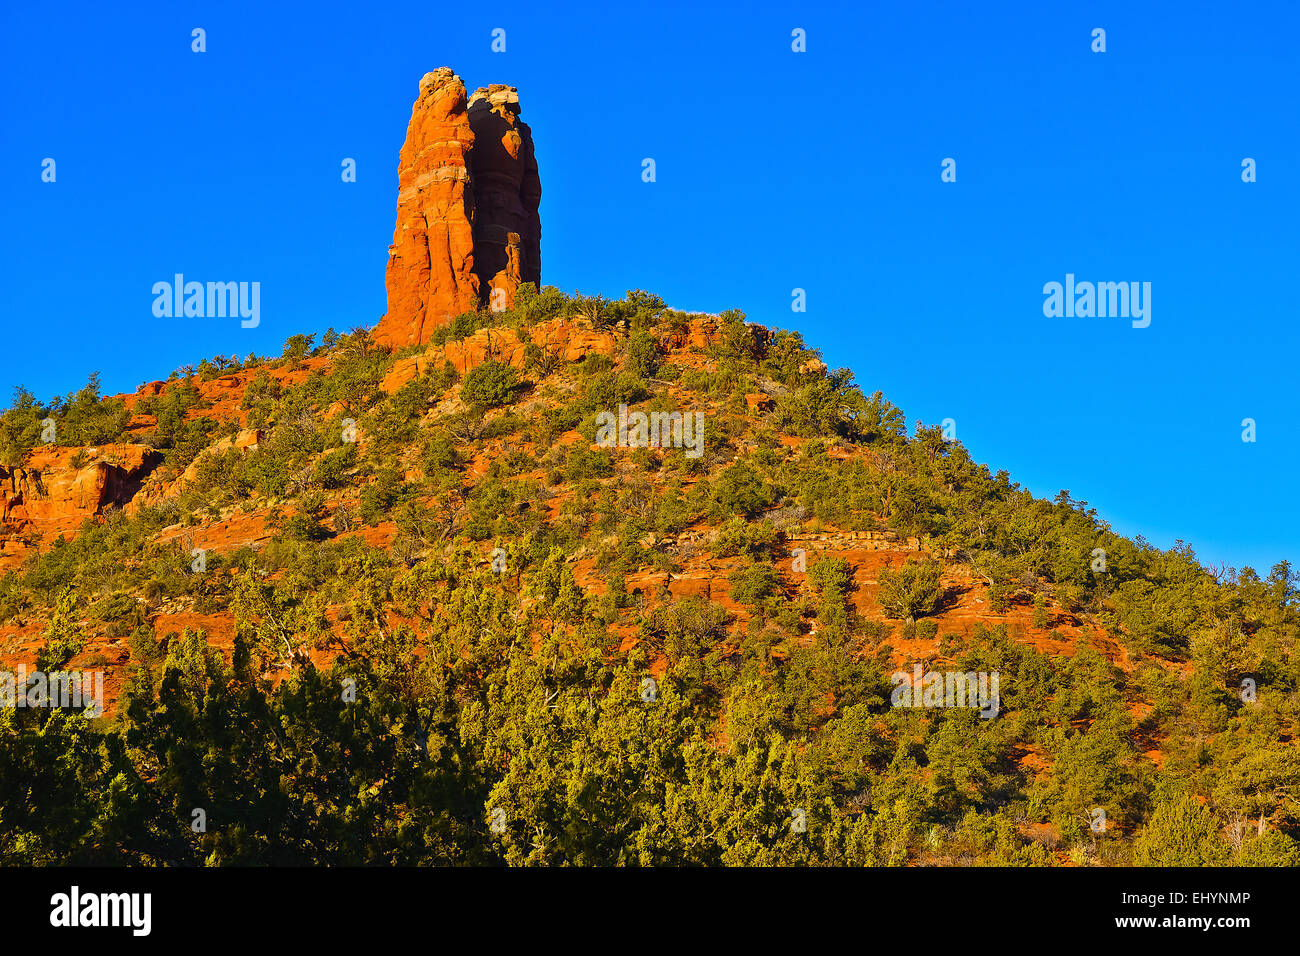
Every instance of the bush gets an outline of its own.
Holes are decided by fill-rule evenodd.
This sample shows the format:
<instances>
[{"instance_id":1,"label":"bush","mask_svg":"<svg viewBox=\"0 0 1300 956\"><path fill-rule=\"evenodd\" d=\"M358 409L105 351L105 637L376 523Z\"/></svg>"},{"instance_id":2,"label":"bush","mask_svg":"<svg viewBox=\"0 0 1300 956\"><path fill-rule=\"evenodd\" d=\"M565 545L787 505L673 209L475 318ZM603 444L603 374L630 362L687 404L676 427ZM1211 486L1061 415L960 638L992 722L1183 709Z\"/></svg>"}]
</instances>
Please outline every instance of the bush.
<instances>
[{"instance_id":1,"label":"bush","mask_svg":"<svg viewBox=\"0 0 1300 956\"><path fill-rule=\"evenodd\" d=\"M1046 628L1048 623L1048 612L1045 597L1040 593L1035 595L1034 600L1034 610L1032 623L1035 628Z\"/></svg>"},{"instance_id":2,"label":"bush","mask_svg":"<svg viewBox=\"0 0 1300 956\"><path fill-rule=\"evenodd\" d=\"M510 365L493 360L487 360L474 368L466 375L461 387L461 398L468 404L490 408L507 404L512 401L521 383L515 370Z\"/></svg>"},{"instance_id":3,"label":"bush","mask_svg":"<svg viewBox=\"0 0 1300 956\"><path fill-rule=\"evenodd\" d=\"M662 645L671 668L684 660L699 659L726 637L727 612L719 605L698 597L689 597L654 609L641 625L642 636Z\"/></svg>"},{"instance_id":4,"label":"bush","mask_svg":"<svg viewBox=\"0 0 1300 956\"><path fill-rule=\"evenodd\" d=\"M749 516L769 506L773 499L773 491L757 472L745 462L737 462L722 472L714 489L715 510L727 513Z\"/></svg>"},{"instance_id":5,"label":"bush","mask_svg":"<svg viewBox=\"0 0 1300 956\"><path fill-rule=\"evenodd\" d=\"M455 469L459 467L461 460L455 442L446 434L438 433L431 436L424 445L422 459L423 468L426 474L433 474L444 469Z\"/></svg>"},{"instance_id":6,"label":"bush","mask_svg":"<svg viewBox=\"0 0 1300 956\"><path fill-rule=\"evenodd\" d=\"M285 535L289 540L308 542L321 541L328 537L328 532L321 523L325 516L324 497L319 491L309 491L300 497L298 503L298 512L285 520L283 527Z\"/></svg>"},{"instance_id":7,"label":"bush","mask_svg":"<svg viewBox=\"0 0 1300 956\"><path fill-rule=\"evenodd\" d=\"M356 454L356 444L346 444L341 447L325 454L315 463L312 482L322 488L332 489L341 487L346 484L346 473L355 466Z\"/></svg>"},{"instance_id":8,"label":"bush","mask_svg":"<svg viewBox=\"0 0 1300 956\"><path fill-rule=\"evenodd\" d=\"M630 337L627 348L627 362L626 367L642 378L652 378L658 370L661 360L661 353L659 345L655 338L647 332L636 332Z\"/></svg>"},{"instance_id":9,"label":"bush","mask_svg":"<svg viewBox=\"0 0 1300 956\"><path fill-rule=\"evenodd\" d=\"M369 525L376 525L388 518L395 508L412 494L412 489L403 483L399 474L393 469L382 469L374 481L363 488L360 495L359 503L360 515L363 522Z\"/></svg>"},{"instance_id":10,"label":"bush","mask_svg":"<svg viewBox=\"0 0 1300 956\"><path fill-rule=\"evenodd\" d=\"M84 636L77 618L75 593L69 588L61 594L44 634L45 642L37 653L35 664L37 670L48 672L59 670L84 649Z\"/></svg>"},{"instance_id":11,"label":"bush","mask_svg":"<svg viewBox=\"0 0 1300 956\"><path fill-rule=\"evenodd\" d=\"M910 620L933 613L938 605L941 594L941 582L942 566L937 560L910 562L895 570L887 566L881 569L879 581L879 602L887 615L893 618Z\"/></svg>"},{"instance_id":12,"label":"bush","mask_svg":"<svg viewBox=\"0 0 1300 956\"><path fill-rule=\"evenodd\" d=\"M754 564L749 567L735 571L729 577L731 598L738 603L753 606L761 603L775 593L779 580L775 570L768 564Z\"/></svg>"},{"instance_id":13,"label":"bush","mask_svg":"<svg viewBox=\"0 0 1300 956\"><path fill-rule=\"evenodd\" d=\"M1012 594L1011 585L1001 581L994 581L988 588L987 592L991 610L999 614L1004 613L1010 609L1012 602Z\"/></svg>"},{"instance_id":14,"label":"bush","mask_svg":"<svg viewBox=\"0 0 1300 956\"><path fill-rule=\"evenodd\" d=\"M841 409L844 402L842 392L826 379L818 379L778 398L775 411L775 418L778 428L785 433L811 438L836 435L846 430Z\"/></svg>"},{"instance_id":15,"label":"bush","mask_svg":"<svg viewBox=\"0 0 1300 956\"><path fill-rule=\"evenodd\" d=\"M754 561L773 553L777 543L777 531L770 521L766 519L757 523L746 522L743 518L733 516L720 528L718 537L712 548L714 554L720 557L742 555Z\"/></svg>"},{"instance_id":16,"label":"bush","mask_svg":"<svg viewBox=\"0 0 1300 956\"><path fill-rule=\"evenodd\" d=\"M937 634L938 626L937 622L931 619L922 619L904 624L901 630L901 636L908 640L933 640Z\"/></svg>"},{"instance_id":17,"label":"bush","mask_svg":"<svg viewBox=\"0 0 1300 956\"><path fill-rule=\"evenodd\" d=\"M1196 866L1221 865L1227 862L1227 847L1218 834L1218 823L1210 810L1202 806L1189 794L1178 793L1158 805L1149 822L1136 836L1133 848L1133 863L1137 866Z\"/></svg>"},{"instance_id":18,"label":"bush","mask_svg":"<svg viewBox=\"0 0 1300 956\"><path fill-rule=\"evenodd\" d=\"M585 365L599 370L590 375L585 384L582 403L584 408L594 411L616 411L620 404L632 405L650 395L643 379L634 371L626 369L616 374L606 369L599 369L599 360L606 357L593 355L586 360Z\"/></svg>"},{"instance_id":19,"label":"bush","mask_svg":"<svg viewBox=\"0 0 1300 956\"><path fill-rule=\"evenodd\" d=\"M289 367L295 369L301 366L303 359L312 351L315 335L294 334L285 343L282 355L283 359L287 360Z\"/></svg>"}]
</instances>

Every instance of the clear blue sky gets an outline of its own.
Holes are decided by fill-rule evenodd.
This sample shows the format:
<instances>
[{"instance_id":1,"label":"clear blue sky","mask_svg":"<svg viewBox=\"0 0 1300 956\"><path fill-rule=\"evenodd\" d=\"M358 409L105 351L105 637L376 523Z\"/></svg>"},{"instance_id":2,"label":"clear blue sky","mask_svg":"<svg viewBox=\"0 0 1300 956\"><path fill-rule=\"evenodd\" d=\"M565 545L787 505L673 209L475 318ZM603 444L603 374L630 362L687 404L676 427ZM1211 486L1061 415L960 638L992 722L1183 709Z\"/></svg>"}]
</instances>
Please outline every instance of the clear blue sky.
<instances>
[{"instance_id":1,"label":"clear blue sky","mask_svg":"<svg viewBox=\"0 0 1300 956\"><path fill-rule=\"evenodd\" d=\"M1125 534L1142 534L1162 548L1185 538L1205 561L1267 570L1279 558L1300 559L1296 274L1300 143L1296 5L1291 3L959 2L807 6L802 3L686 4L170 3L4 4L0 19L0 193L5 227L0 233L0 389L23 383L43 398L78 387L97 369L107 391L125 391L211 354L277 353L289 334L374 324L385 310L384 269L394 221L397 156L421 75L450 64L471 88L498 81L516 85L536 141L543 186L543 281L610 297L645 287L685 310L742 309L756 322L800 329L826 357L928 424L950 417L972 454L1045 496L1066 487ZM155 319L150 286L179 272L193 279L261 281L262 321L255 330L221 319ZM1042 286L1070 272L1082 280L1152 282L1152 325L1134 330L1124 319L1044 318ZM957 183L939 182L944 157L957 159ZM342 158L357 160L358 183L340 181ZM1258 161L1258 183L1241 182L1242 158ZM793 288L807 289L807 313L790 312ZM207 30L207 53L191 53L192 28ZM642 158L657 160L657 183L641 182ZM1241 420L1257 420L1258 442L1243 444ZM490 52L491 30L506 29L506 53ZM791 52L793 28L807 30L807 53ZM1095 26L1107 30L1105 54L1090 51ZM43 158L56 159L56 183L41 182Z\"/></svg>"}]
</instances>

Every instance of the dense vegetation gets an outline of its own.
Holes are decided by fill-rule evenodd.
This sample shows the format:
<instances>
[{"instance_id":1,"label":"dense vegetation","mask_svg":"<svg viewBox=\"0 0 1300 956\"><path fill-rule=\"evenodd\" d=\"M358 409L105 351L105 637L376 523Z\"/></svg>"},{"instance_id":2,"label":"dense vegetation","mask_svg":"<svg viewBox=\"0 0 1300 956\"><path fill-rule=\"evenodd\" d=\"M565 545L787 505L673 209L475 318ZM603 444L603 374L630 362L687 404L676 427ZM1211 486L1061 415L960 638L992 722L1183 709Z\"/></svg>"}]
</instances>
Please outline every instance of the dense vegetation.
<instances>
[{"instance_id":1,"label":"dense vegetation","mask_svg":"<svg viewBox=\"0 0 1300 956\"><path fill-rule=\"evenodd\" d=\"M902 411L821 364L794 332L761 334L732 311L698 364L669 346L691 323L643 291L616 302L524 287L511 312L463 315L437 334L440 345L497 325L527 331L549 318L576 314L617 336L619 354L570 362L530 341L525 370L488 360L461 377L451 365L432 369L388 395L379 384L397 357L375 348L364 331L291 339L280 359L215 359L179 373L137 412L156 417L147 439L164 457L160 478L196 471L179 495L130 514L115 510L0 579L0 625L44 621L46 665L81 667L81 632L101 629L130 645L129 684L111 718L51 709L0 709L0 863L998 864L1294 865L1300 861L1300 758L1296 749L1298 590L1292 567L1211 573L1184 544L1167 551L1118 536L1069 493L1038 500L928 426L908 432ZM881 622L860 615L848 561L810 555L806 576L792 573L790 535L798 530L893 531L972 571L997 611L1030 606L1040 629L1051 605L1086 623L1071 655L1043 653L1008 624L960 638L942 632L942 562L914 559L880 575ZM986 721L973 710L890 707L891 642L935 636L947 667L1001 674L1001 714ZM66 444L122 440L130 416L92 380L83 391L43 406L23 390L0 419L0 465L18 465L51 417ZM595 413L623 402L643 410L707 410L707 443L700 459L676 449L591 448ZM198 574L185 548L157 533L244 512L266 513L277 532L265 548L212 553ZM627 581L650 570L668 577L701 552L733 562L729 593L744 615L701 597L670 599ZM204 450L239 426L205 417L197 382L238 370L252 373L242 405L266 437L252 450ZM162 608L233 615L234 648L223 654L199 631L157 633L151 623ZM602 588L578 586L577 563L592 565ZM753 414L744 396L764 391L773 408ZM1125 668L1103 653L1103 637L1123 647ZM273 373L312 367L297 385ZM574 428L589 441L557 441Z\"/></svg>"}]
</instances>

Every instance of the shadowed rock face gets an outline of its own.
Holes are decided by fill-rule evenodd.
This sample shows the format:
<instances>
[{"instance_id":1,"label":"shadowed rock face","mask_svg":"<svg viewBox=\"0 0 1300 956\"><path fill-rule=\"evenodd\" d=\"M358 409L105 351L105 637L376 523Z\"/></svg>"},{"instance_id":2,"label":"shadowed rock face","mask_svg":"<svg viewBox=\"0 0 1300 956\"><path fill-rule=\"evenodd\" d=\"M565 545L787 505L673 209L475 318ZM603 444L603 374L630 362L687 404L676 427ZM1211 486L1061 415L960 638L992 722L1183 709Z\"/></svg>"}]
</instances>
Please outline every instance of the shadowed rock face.
<instances>
[{"instance_id":1,"label":"shadowed rock face","mask_svg":"<svg viewBox=\"0 0 1300 956\"><path fill-rule=\"evenodd\" d=\"M476 144L470 158L475 205L474 225L475 269L486 304L493 306L499 301L506 308L512 303L515 291L522 282L540 283L540 229L539 208L541 189L530 128L519 117L518 95L514 87L494 85L477 90L469 100L468 113ZM493 298L494 289L504 290L504 294Z\"/></svg>"},{"instance_id":2,"label":"shadowed rock face","mask_svg":"<svg viewBox=\"0 0 1300 956\"><path fill-rule=\"evenodd\" d=\"M516 88L496 84L479 90L468 100L462 79L444 66L423 77L400 155L397 219L386 274L388 312L374 332L377 343L392 348L428 342L434 330L457 315L485 306L508 309L521 282L540 283L540 185L530 129L521 119Z\"/></svg>"}]
</instances>

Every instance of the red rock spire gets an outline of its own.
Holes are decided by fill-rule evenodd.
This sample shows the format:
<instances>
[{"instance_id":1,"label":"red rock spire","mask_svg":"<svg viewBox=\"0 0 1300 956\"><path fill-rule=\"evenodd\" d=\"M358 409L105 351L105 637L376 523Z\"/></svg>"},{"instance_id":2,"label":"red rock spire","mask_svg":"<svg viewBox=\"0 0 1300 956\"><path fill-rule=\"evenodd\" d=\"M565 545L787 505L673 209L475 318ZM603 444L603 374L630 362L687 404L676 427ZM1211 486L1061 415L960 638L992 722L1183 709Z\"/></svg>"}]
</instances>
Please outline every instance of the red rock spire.
<instances>
[{"instance_id":1,"label":"red rock spire","mask_svg":"<svg viewBox=\"0 0 1300 956\"><path fill-rule=\"evenodd\" d=\"M386 275L388 311L375 331L375 341L392 348L428 342L434 330L455 316L482 307L509 307L521 282L540 283L540 185L530 129L520 118L516 88L496 84L479 90L467 101L464 83L450 68L442 67L423 77L400 156L397 217Z\"/></svg>"}]
</instances>

